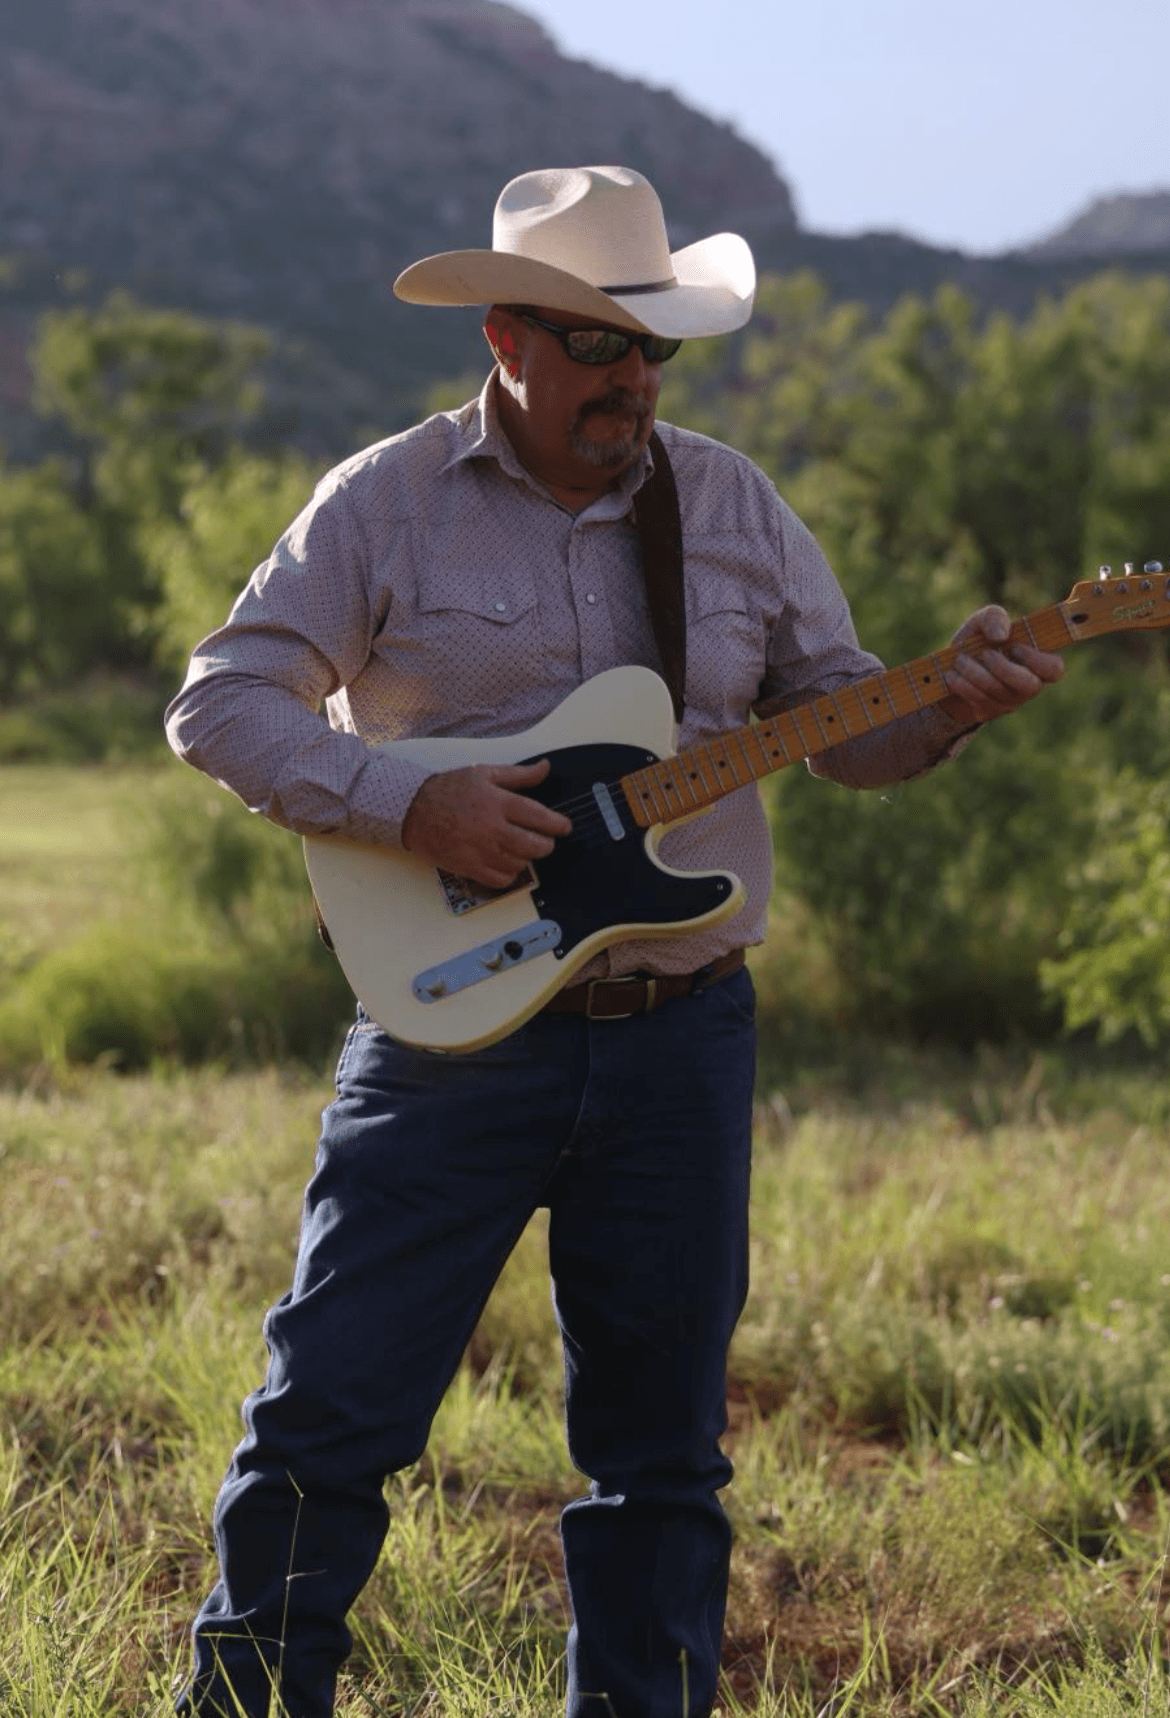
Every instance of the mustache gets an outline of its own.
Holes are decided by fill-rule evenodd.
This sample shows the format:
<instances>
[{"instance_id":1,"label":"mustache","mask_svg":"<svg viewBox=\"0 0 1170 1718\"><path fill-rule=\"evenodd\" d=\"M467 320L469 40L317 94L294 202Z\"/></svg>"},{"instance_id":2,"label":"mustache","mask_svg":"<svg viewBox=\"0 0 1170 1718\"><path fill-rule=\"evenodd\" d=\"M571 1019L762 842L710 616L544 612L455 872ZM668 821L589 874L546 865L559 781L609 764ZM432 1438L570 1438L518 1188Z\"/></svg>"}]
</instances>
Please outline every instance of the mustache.
<instances>
[{"instance_id":1,"label":"mustache","mask_svg":"<svg viewBox=\"0 0 1170 1718\"><path fill-rule=\"evenodd\" d=\"M624 387L614 387L605 394L583 405L578 414L581 422L594 415L632 415L640 419L649 416L653 408L651 402L644 396Z\"/></svg>"}]
</instances>

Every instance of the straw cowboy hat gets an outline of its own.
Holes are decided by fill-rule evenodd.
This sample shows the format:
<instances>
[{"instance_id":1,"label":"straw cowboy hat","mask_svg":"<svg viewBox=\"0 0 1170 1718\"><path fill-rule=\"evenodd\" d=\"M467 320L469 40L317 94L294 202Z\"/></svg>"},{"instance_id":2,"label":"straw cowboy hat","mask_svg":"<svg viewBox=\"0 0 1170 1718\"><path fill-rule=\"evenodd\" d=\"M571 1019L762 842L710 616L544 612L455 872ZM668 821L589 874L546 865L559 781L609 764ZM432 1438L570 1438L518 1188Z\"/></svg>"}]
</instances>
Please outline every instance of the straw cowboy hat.
<instances>
[{"instance_id":1,"label":"straw cowboy hat","mask_svg":"<svg viewBox=\"0 0 1170 1718\"><path fill-rule=\"evenodd\" d=\"M644 176L621 166L544 169L520 175L505 187L495 206L492 248L446 252L423 259L405 270L394 284L395 295L408 302L433 305L528 304L596 318L607 323L661 336L682 338L726 333L744 325L750 317L755 287L755 266L747 242L733 233L718 234L671 254L660 200Z\"/></svg>"}]
</instances>

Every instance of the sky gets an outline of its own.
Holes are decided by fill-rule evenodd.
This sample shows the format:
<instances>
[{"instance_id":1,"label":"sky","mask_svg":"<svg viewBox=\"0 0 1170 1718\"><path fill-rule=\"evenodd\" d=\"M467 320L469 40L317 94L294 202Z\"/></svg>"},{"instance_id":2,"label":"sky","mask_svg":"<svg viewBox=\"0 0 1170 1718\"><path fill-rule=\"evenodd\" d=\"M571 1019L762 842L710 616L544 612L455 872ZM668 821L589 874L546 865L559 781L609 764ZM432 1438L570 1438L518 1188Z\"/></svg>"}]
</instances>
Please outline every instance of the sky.
<instances>
[{"instance_id":1,"label":"sky","mask_svg":"<svg viewBox=\"0 0 1170 1718\"><path fill-rule=\"evenodd\" d=\"M946 0L693 0L514 0L518 7L540 20L563 52L674 92L688 104L726 122L765 153L789 183L803 228L837 235L890 229L973 253L993 253L1027 243L1063 225L1099 195L1170 188L1170 0L982 0L959 7Z\"/></svg>"}]
</instances>

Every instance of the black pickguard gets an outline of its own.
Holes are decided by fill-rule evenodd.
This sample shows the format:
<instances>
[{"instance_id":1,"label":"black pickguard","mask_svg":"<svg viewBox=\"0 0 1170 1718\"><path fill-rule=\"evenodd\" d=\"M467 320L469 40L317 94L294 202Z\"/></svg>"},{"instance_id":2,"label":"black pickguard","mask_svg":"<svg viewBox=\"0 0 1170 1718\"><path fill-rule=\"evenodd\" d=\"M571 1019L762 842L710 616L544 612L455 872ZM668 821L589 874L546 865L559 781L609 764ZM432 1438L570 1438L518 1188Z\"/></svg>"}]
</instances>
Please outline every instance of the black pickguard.
<instances>
[{"instance_id":1,"label":"black pickguard","mask_svg":"<svg viewBox=\"0 0 1170 1718\"><path fill-rule=\"evenodd\" d=\"M527 790L530 796L569 815L574 823L573 835L558 840L551 855L532 866L537 881L531 895L541 917L553 920L562 928L562 940L554 952L560 960L596 931L623 924L681 924L706 915L728 900L735 886L727 876L674 876L663 871L645 851L646 831L636 826L617 784L622 776L660 760L644 747L606 743L566 747L541 755L550 757L550 774L534 789ZM611 834L593 795L594 783L607 784L624 833L619 840Z\"/></svg>"}]
</instances>

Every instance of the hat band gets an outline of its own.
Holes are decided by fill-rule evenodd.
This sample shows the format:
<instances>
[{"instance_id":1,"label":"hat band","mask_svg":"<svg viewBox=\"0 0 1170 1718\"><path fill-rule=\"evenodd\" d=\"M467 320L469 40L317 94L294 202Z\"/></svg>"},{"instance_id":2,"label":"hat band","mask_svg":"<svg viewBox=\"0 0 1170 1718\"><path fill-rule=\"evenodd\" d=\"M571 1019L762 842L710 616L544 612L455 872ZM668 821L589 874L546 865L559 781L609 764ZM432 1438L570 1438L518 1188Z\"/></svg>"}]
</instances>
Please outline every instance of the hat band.
<instances>
[{"instance_id":1,"label":"hat band","mask_svg":"<svg viewBox=\"0 0 1170 1718\"><path fill-rule=\"evenodd\" d=\"M675 277L653 283L630 285L615 285L603 286L596 289L610 296L631 296L661 292L676 288L678 283Z\"/></svg>"}]
</instances>

